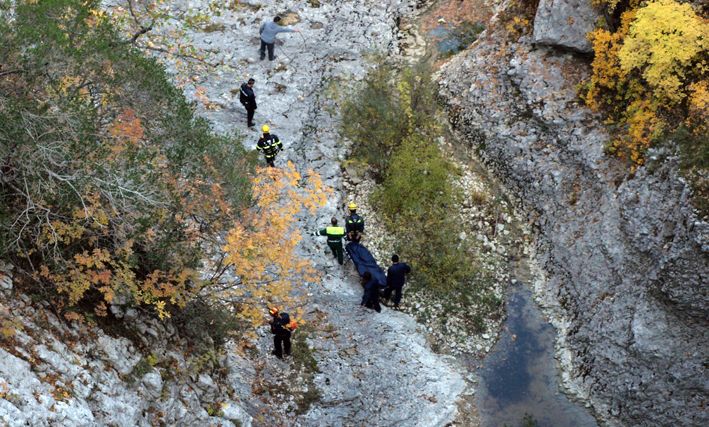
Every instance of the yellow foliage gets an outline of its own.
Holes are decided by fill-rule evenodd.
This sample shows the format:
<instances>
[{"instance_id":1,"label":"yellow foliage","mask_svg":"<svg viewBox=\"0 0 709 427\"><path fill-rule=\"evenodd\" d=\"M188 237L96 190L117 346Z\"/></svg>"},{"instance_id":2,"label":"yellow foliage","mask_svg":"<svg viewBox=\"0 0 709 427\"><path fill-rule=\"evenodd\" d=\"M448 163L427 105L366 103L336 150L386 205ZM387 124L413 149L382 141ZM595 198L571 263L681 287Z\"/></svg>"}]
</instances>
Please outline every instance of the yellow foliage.
<instances>
[{"instance_id":1,"label":"yellow foliage","mask_svg":"<svg viewBox=\"0 0 709 427\"><path fill-rule=\"evenodd\" d=\"M624 38L634 17L634 12L630 11L622 15L620 28L614 34L604 29L597 29L588 34L595 54L592 66L593 74L586 92L583 96L588 106L595 110L605 107L613 109L615 104L619 102L618 96L624 96L623 89L627 84L626 71L621 68L618 56Z\"/></svg>"},{"instance_id":2,"label":"yellow foliage","mask_svg":"<svg viewBox=\"0 0 709 427\"><path fill-rule=\"evenodd\" d=\"M699 57L709 49L709 22L697 15L689 4L681 4L671 0L656 0L639 9L621 48L618 55L622 69L626 72L638 70L653 89L657 99L674 103L681 101L686 95L683 89L688 71L695 66L703 70L707 70L706 60Z\"/></svg>"},{"instance_id":3,"label":"yellow foliage","mask_svg":"<svg viewBox=\"0 0 709 427\"><path fill-rule=\"evenodd\" d=\"M621 2L621 0L592 0L592 4L597 7L605 7L608 12L613 12L616 8ZM628 9L633 9L637 7L642 0L629 0L628 5Z\"/></svg>"},{"instance_id":4,"label":"yellow foliage","mask_svg":"<svg viewBox=\"0 0 709 427\"><path fill-rule=\"evenodd\" d=\"M324 187L318 174L311 170L305 180L290 161L285 169L269 168L260 168L252 181L255 204L229 232L223 249L227 255L227 262L233 266L238 282L218 297L238 302L240 306L239 315L253 324L260 324L267 306L295 307L298 302L298 293L303 294L303 286L318 281L319 275L310 261L299 256L296 250L301 238L300 232L296 227L297 216L305 208L313 215L317 208L324 205L331 190Z\"/></svg>"},{"instance_id":5,"label":"yellow foliage","mask_svg":"<svg viewBox=\"0 0 709 427\"><path fill-rule=\"evenodd\" d=\"M8 309L4 305L0 304L0 340L4 341L12 339L16 334L18 330L23 330L23 325L20 320L17 319L17 317L12 315Z\"/></svg>"},{"instance_id":6,"label":"yellow foliage","mask_svg":"<svg viewBox=\"0 0 709 427\"><path fill-rule=\"evenodd\" d=\"M130 108L125 108L118 116L113 123L109 130L109 134L115 138L115 142L111 149L114 156L118 155L131 145L134 145L144 138L144 130L142 126L141 121L136 115L134 110Z\"/></svg>"},{"instance_id":7,"label":"yellow foliage","mask_svg":"<svg viewBox=\"0 0 709 427\"><path fill-rule=\"evenodd\" d=\"M709 125L709 83L706 79L702 81L694 83L689 86L688 112L687 125L692 128L695 128L695 133L699 134L707 132Z\"/></svg>"},{"instance_id":8,"label":"yellow foliage","mask_svg":"<svg viewBox=\"0 0 709 427\"><path fill-rule=\"evenodd\" d=\"M3 340L7 340L15 336L16 332L16 325L11 322L12 321L6 320L0 320L0 338Z\"/></svg>"},{"instance_id":9,"label":"yellow foliage","mask_svg":"<svg viewBox=\"0 0 709 427\"><path fill-rule=\"evenodd\" d=\"M528 19L519 17L515 15L506 25L505 27L508 33L513 35L516 37L520 36L531 29L530 21Z\"/></svg>"},{"instance_id":10,"label":"yellow foliage","mask_svg":"<svg viewBox=\"0 0 709 427\"><path fill-rule=\"evenodd\" d=\"M657 116L651 103L644 100L640 100L634 102L629 106L625 120L628 128L626 134L617 139L612 142L611 147L619 157L628 160L632 163L631 170L633 171L640 165L644 164L643 154L650 146L653 140L660 136L665 128L666 123Z\"/></svg>"},{"instance_id":11,"label":"yellow foliage","mask_svg":"<svg viewBox=\"0 0 709 427\"><path fill-rule=\"evenodd\" d=\"M631 2L628 10L622 14L619 28L614 32L599 28L589 34L595 55L592 67L592 75L580 95L589 107L606 115L606 123L616 125L621 129L609 146L609 152L631 162L633 170L644 163L644 153L665 131L669 131L683 123L696 130L707 126L707 75L709 68L706 54L709 49L709 25L707 20L698 16L688 4L681 4L673 0L656 0L637 8L639 2ZM612 10L617 1L601 1Z\"/></svg>"}]
</instances>

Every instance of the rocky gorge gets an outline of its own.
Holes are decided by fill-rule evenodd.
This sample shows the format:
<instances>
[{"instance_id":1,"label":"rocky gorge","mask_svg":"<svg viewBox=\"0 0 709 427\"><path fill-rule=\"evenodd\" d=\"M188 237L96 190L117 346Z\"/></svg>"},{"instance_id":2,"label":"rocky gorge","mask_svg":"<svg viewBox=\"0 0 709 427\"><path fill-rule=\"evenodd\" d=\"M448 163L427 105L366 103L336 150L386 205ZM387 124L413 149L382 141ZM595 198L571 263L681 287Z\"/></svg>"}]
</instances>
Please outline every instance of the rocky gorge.
<instances>
[{"instance_id":1,"label":"rocky gorge","mask_svg":"<svg viewBox=\"0 0 709 427\"><path fill-rule=\"evenodd\" d=\"M529 222L539 231L535 255L547 278L534 285L538 298L547 308L558 330L558 356L565 370L564 383L569 390L592 403L595 413L611 425L702 425L707 424L705 370L707 342L707 223L688 202L689 186L676 172L676 162L669 158L653 171L644 168L630 179L621 163L604 155L603 146L610 136L594 114L580 106L575 87L589 71L584 58L564 49L587 51L583 32L575 32L592 24L599 15L591 9L576 8L577 1L540 2L532 30L511 39L502 35L500 28L488 30L471 48L442 67L439 79L455 127L462 138L470 143L526 208ZM552 28L559 22L574 22L571 32Z\"/></svg>"},{"instance_id":2,"label":"rocky gorge","mask_svg":"<svg viewBox=\"0 0 709 427\"><path fill-rule=\"evenodd\" d=\"M602 152L609 135L598 117L580 105L575 86L587 75L590 46L585 37L599 15L586 0L541 1L534 18L519 30L506 28L513 1L346 0L342 1L250 0L212 18L210 30L192 30L183 36L198 51L207 52L208 70L196 76L168 56L157 56L218 133L240 133L245 146L252 149L259 134L245 126L246 116L238 102L238 86L249 77L256 78L257 124L268 123L286 145L276 165L291 161L299 168L316 170L335 193L315 217L302 217L299 224L303 235L327 224L331 216L343 216L345 201L356 197L370 221L368 238L380 263L385 266L392 245L367 198L375 184L369 177L343 164L349 147L337 133L342 95L366 75L377 53L395 60L416 61L425 54L428 35L417 26L420 19L437 19L436 6L475 10L485 29L471 46L441 63L436 79L453 128L448 150L461 153L464 231L479 241L496 276L494 291L501 299L519 258L523 258L534 296L556 328L556 353L564 390L591 408L592 413L603 425L706 425L707 292L707 224L689 204L690 186L676 173L676 158L662 162L652 171L643 167L630 179L623 165ZM271 336L266 327L259 328L255 343L229 342L223 352L200 359L183 353L184 345L174 327L116 307L117 314L131 323L136 342L93 326L68 324L13 287L11 267L0 268L0 312L13 316L20 332L0 352L0 423L11 425L381 425L411 426L480 425L475 399L477 378L461 355L481 361L494 344L503 319L487 319L485 330L473 335L456 327L441 330L437 319L417 324L415 308L376 314L358 306L361 289L351 265L341 268L329 257L323 240L305 236L300 251L323 272L323 281L306 289L308 327L296 332L294 360L279 361L270 355ZM280 34L274 62L258 60L258 24L279 14L302 34ZM188 9L209 10L209 1L173 2L174 13ZM489 213L486 204L473 202L480 194L505 200ZM170 22L153 30L170 34ZM434 307L435 316L445 317L445 308ZM425 303L412 297L411 305Z\"/></svg>"}]
</instances>

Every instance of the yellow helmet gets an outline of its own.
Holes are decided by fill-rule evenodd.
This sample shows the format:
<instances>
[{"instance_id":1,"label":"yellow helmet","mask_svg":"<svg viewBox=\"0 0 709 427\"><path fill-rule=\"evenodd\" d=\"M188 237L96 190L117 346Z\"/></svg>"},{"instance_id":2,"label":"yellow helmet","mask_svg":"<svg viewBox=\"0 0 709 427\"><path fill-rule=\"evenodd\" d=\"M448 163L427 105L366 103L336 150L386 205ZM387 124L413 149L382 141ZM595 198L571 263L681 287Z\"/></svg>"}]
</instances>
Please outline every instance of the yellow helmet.
<instances>
[{"instance_id":1,"label":"yellow helmet","mask_svg":"<svg viewBox=\"0 0 709 427\"><path fill-rule=\"evenodd\" d=\"M268 133L270 131L270 127L266 124L265 123L262 127L262 131L265 133Z\"/></svg>"},{"instance_id":2,"label":"yellow helmet","mask_svg":"<svg viewBox=\"0 0 709 427\"><path fill-rule=\"evenodd\" d=\"M357 209L357 205L352 201L350 201L348 206L349 210L355 210Z\"/></svg>"}]
</instances>

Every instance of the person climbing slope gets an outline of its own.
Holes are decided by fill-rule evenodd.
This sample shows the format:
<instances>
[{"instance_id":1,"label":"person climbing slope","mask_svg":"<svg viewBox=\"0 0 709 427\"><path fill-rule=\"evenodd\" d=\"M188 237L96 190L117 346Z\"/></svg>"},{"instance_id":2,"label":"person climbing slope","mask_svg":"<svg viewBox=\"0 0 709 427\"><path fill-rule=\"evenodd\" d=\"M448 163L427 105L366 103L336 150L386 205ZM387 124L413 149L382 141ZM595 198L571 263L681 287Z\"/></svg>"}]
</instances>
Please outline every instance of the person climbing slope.
<instances>
[{"instance_id":1,"label":"person climbing slope","mask_svg":"<svg viewBox=\"0 0 709 427\"><path fill-rule=\"evenodd\" d=\"M299 32L301 30L282 27L279 23L281 21L281 17L278 16L274 17L272 22L264 22L260 27L259 31L261 43L260 48L260 60L265 60L265 51L268 50L269 61L273 61L275 59L274 50L276 38L276 34L283 32Z\"/></svg>"},{"instance_id":2,"label":"person climbing slope","mask_svg":"<svg viewBox=\"0 0 709 427\"><path fill-rule=\"evenodd\" d=\"M253 121L255 111L257 107L255 94L253 89L255 82L254 78L250 78L247 82L242 84L240 89L240 93L239 102L243 105L247 112L247 126L250 127L256 126Z\"/></svg>"},{"instance_id":3,"label":"person climbing slope","mask_svg":"<svg viewBox=\"0 0 709 427\"><path fill-rule=\"evenodd\" d=\"M337 258L339 264L342 265L344 260L342 239L345 235L345 228L337 226L338 222L334 216L331 220L331 226L322 229L318 231L313 232L313 236L327 236L327 244L331 250L335 258Z\"/></svg>"},{"instance_id":4,"label":"person climbing slope","mask_svg":"<svg viewBox=\"0 0 709 427\"><path fill-rule=\"evenodd\" d=\"M359 241L364 230L364 220L356 213L357 209L357 205L352 201L349 201L348 207L350 215L346 217L345 222L345 226L348 240L354 240Z\"/></svg>"},{"instance_id":5,"label":"person climbing slope","mask_svg":"<svg viewBox=\"0 0 709 427\"><path fill-rule=\"evenodd\" d=\"M275 167L275 160L277 153L283 150L283 146L277 135L270 133L270 127L265 124L262 127L262 134L257 143L257 150L263 152L265 157L266 163L271 167Z\"/></svg>"},{"instance_id":6,"label":"person climbing slope","mask_svg":"<svg viewBox=\"0 0 709 427\"><path fill-rule=\"evenodd\" d=\"M290 343L291 334L297 327L296 322L291 320L288 313L279 313L278 308L273 307L268 310L272 318L269 324L271 329L271 333L274 334L274 349L271 353L280 359L284 358L283 355L290 356L291 352L291 341Z\"/></svg>"}]
</instances>

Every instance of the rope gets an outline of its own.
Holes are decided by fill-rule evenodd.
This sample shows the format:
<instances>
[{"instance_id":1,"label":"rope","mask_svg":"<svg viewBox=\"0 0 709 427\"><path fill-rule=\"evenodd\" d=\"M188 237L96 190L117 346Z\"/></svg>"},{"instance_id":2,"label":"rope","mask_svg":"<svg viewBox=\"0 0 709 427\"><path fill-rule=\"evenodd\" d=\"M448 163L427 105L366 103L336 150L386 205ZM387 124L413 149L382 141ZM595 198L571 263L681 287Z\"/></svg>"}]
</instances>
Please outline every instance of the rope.
<instances>
[{"instance_id":1,"label":"rope","mask_svg":"<svg viewBox=\"0 0 709 427\"><path fill-rule=\"evenodd\" d=\"M279 50L279 52L283 54L289 61L289 62L293 62L292 58L285 52L285 49L280 46L277 46ZM303 32L299 32L297 33L301 36L302 40L301 48L305 48L307 43L305 36L301 33Z\"/></svg>"}]
</instances>

